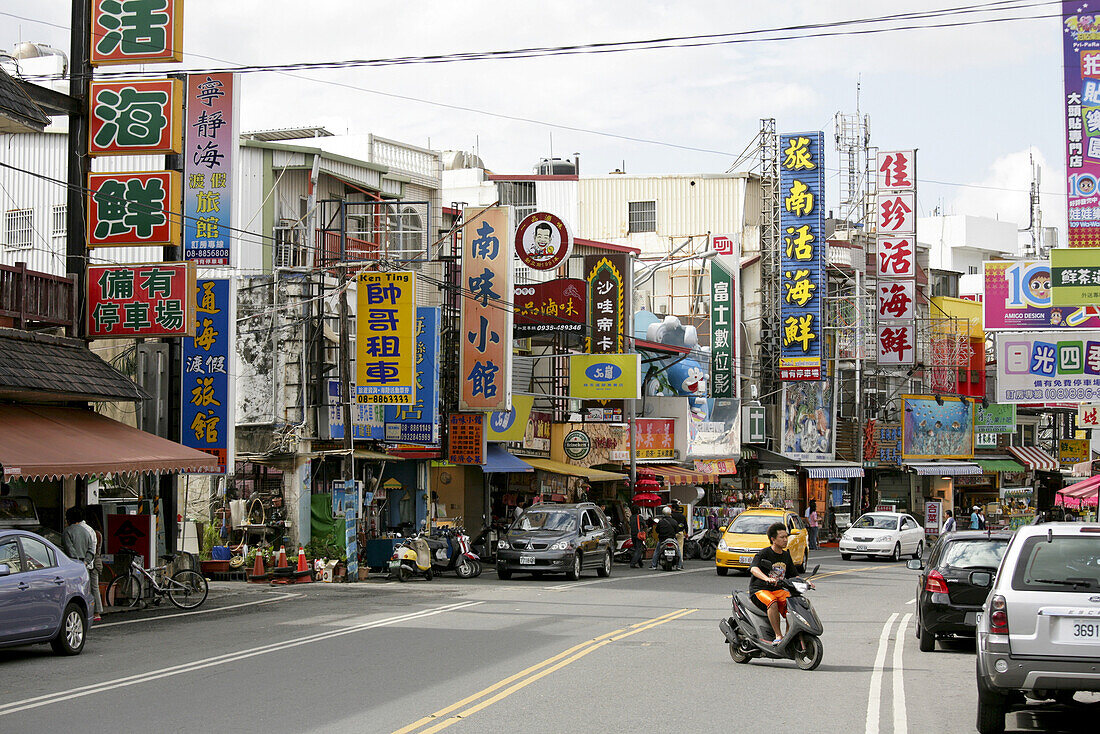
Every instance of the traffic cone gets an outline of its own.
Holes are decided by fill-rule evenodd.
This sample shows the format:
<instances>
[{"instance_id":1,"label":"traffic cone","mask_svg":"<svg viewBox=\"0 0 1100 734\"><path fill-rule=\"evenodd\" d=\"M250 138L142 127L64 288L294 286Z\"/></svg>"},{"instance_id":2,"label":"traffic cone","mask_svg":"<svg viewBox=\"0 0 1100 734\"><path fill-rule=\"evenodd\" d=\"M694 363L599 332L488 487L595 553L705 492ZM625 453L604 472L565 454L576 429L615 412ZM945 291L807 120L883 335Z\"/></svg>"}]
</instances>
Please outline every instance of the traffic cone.
<instances>
[{"instance_id":1,"label":"traffic cone","mask_svg":"<svg viewBox=\"0 0 1100 734\"><path fill-rule=\"evenodd\" d=\"M280 546L278 558L277 568L282 567L288 567L288 563L286 554L285 550L285 546Z\"/></svg>"},{"instance_id":2,"label":"traffic cone","mask_svg":"<svg viewBox=\"0 0 1100 734\"><path fill-rule=\"evenodd\" d=\"M257 552L254 563L254 566L248 582L259 583L266 581L267 575L264 568L264 564L262 556Z\"/></svg>"},{"instance_id":3,"label":"traffic cone","mask_svg":"<svg viewBox=\"0 0 1100 734\"><path fill-rule=\"evenodd\" d=\"M295 583L307 583L312 581L312 573L307 562L303 546L299 545L297 569L295 576Z\"/></svg>"},{"instance_id":4,"label":"traffic cone","mask_svg":"<svg viewBox=\"0 0 1100 734\"><path fill-rule=\"evenodd\" d=\"M272 575L271 584L285 584L293 581L294 577L294 570L288 566L285 550L285 546L281 546L278 556L278 561L273 571Z\"/></svg>"}]
</instances>

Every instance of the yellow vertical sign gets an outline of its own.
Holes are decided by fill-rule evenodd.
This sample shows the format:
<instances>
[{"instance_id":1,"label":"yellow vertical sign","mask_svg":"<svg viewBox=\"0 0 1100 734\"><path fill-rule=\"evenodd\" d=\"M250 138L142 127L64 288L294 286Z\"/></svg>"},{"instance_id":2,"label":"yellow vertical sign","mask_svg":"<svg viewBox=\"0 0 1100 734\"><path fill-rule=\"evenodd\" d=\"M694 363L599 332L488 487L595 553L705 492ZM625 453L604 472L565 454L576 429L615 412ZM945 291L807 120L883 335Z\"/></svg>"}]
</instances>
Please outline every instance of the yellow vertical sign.
<instances>
[{"instance_id":1,"label":"yellow vertical sign","mask_svg":"<svg viewBox=\"0 0 1100 734\"><path fill-rule=\"evenodd\" d=\"M356 357L356 401L361 404L413 404L415 400L415 367L416 283L415 272L362 272L357 276Z\"/></svg>"}]
</instances>

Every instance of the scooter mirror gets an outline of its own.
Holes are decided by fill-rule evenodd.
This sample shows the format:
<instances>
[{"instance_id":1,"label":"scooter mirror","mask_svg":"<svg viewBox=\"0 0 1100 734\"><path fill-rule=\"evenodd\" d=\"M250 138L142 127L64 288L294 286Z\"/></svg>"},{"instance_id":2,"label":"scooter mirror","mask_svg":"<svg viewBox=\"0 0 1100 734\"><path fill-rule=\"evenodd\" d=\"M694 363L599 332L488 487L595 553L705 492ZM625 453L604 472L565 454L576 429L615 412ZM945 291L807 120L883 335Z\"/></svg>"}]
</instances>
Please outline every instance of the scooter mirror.
<instances>
[{"instance_id":1,"label":"scooter mirror","mask_svg":"<svg viewBox=\"0 0 1100 734\"><path fill-rule=\"evenodd\" d=\"M811 576L817 574L819 569L820 569L820 563L813 568L813 569L810 574Z\"/></svg>"}]
</instances>

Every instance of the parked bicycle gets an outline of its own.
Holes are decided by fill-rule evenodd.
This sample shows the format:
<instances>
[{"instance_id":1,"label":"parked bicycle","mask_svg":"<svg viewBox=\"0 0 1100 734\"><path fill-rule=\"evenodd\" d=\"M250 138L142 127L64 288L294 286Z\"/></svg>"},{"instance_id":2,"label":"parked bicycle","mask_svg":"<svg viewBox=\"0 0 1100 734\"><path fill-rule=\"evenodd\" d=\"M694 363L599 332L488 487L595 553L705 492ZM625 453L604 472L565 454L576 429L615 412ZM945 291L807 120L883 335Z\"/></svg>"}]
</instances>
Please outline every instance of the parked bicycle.
<instances>
[{"instance_id":1,"label":"parked bicycle","mask_svg":"<svg viewBox=\"0 0 1100 734\"><path fill-rule=\"evenodd\" d=\"M112 580L107 588L106 599L109 606L135 607L144 598L150 598L154 605L159 603L163 596L167 596L171 603L180 609L194 609L204 602L208 594L208 583L200 573L190 569L179 570L166 579L166 572L174 556L161 556L168 563L146 570L135 560L131 560L129 572L121 574Z\"/></svg>"}]
</instances>

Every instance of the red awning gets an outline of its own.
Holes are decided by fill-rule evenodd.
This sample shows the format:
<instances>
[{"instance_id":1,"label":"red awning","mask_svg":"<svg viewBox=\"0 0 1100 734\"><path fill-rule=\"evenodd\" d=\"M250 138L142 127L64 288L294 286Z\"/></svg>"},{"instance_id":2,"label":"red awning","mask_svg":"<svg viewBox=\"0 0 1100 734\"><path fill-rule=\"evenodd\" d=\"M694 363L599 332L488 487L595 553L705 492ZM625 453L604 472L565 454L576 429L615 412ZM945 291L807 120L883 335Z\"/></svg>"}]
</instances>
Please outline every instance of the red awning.
<instances>
[{"instance_id":1,"label":"red awning","mask_svg":"<svg viewBox=\"0 0 1100 734\"><path fill-rule=\"evenodd\" d=\"M1070 485L1057 493L1067 497L1079 498L1078 499L1088 496L1095 495L1100 485L1100 476L1099 476Z\"/></svg>"},{"instance_id":2,"label":"red awning","mask_svg":"<svg viewBox=\"0 0 1100 734\"><path fill-rule=\"evenodd\" d=\"M210 455L123 424L86 409L33 405L1 405L0 410L0 461L5 479L18 478L29 479L122 473L167 472L210 470L217 468L217 459Z\"/></svg>"},{"instance_id":3,"label":"red awning","mask_svg":"<svg viewBox=\"0 0 1100 734\"><path fill-rule=\"evenodd\" d=\"M1058 461L1038 447L1026 447L1008 446L1008 451L1022 461L1028 469L1035 471L1054 472L1059 472L1059 465Z\"/></svg>"},{"instance_id":4,"label":"red awning","mask_svg":"<svg viewBox=\"0 0 1100 734\"><path fill-rule=\"evenodd\" d=\"M719 476L675 466L663 465L647 465L645 469L666 480L670 486L678 484L684 485L705 484L714 484Z\"/></svg>"}]
</instances>

